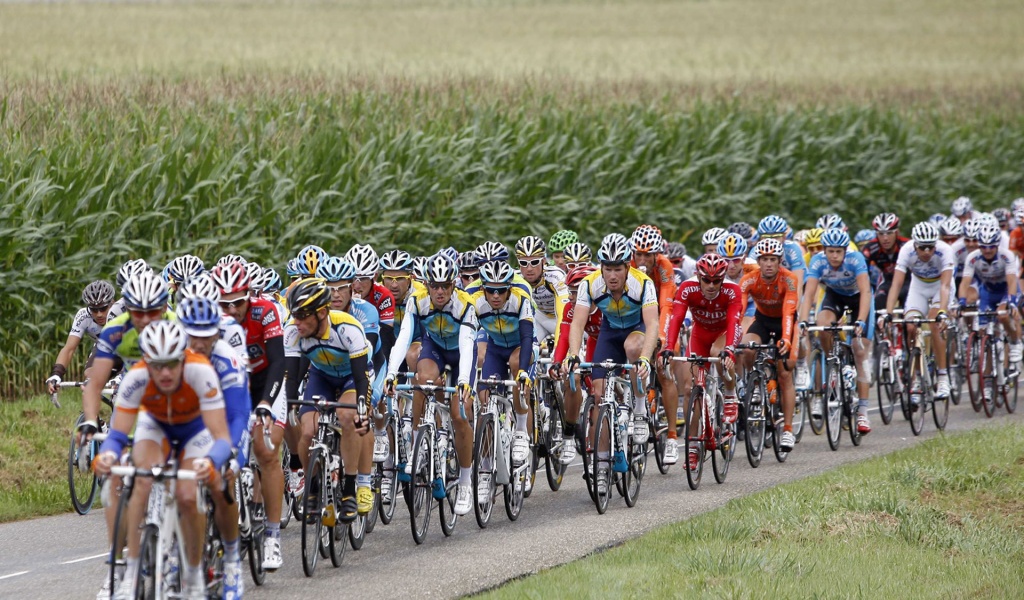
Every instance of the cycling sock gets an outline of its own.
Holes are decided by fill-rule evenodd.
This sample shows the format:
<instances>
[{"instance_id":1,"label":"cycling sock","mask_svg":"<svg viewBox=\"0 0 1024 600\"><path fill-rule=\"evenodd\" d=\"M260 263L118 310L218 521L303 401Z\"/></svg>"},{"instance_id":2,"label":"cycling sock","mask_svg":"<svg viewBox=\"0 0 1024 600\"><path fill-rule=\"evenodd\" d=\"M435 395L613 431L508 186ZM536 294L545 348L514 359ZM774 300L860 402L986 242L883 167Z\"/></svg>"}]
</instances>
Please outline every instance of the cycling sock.
<instances>
[{"instance_id":1,"label":"cycling sock","mask_svg":"<svg viewBox=\"0 0 1024 600\"><path fill-rule=\"evenodd\" d=\"M939 369L938 372L939 375L947 375L947 370L945 369Z\"/></svg>"},{"instance_id":2,"label":"cycling sock","mask_svg":"<svg viewBox=\"0 0 1024 600\"><path fill-rule=\"evenodd\" d=\"M265 533L267 537L279 539L280 537L280 522L267 522L266 525Z\"/></svg>"},{"instance_id":3,"label":"cycling sock","mask_svg":"<svg viewBox=\"0 0 1024 600\"><path fill-rule=\"evenodd\" d=\"M516 413L516 431L526 431L527 425L527 414L520 414Z\"/></svg>"},{"instance_id":4,"label":"cycling sock","mask_svg":"<svg viewBox=\"0 0 1024 600\"><path fill-rule=\"evenodd\" d=\"M372 476L369 474L360 474L362 473L356 475L356 487L370 487L372 484Z\"/></svg>"},{"instance_id":5,"label":"cycling sock","mask_svg":"<svg viewBox=\"0 0 1024 600\"><path fill-rule=\"evenodd\" d=\"M239 549L239 539L237 538L232 541L224 541L224 548L225 560L234 562L240 560Z\"/></svg>"},{"instance_id":6,"label":"cycling sock","mask_svg":"<svg viewBox=\"0 0 1024 600\"><path fill-rule=\"evenodd\" d=\"M343 496L354 496L356 488L356 475L351 475L345 474L343 484Z\"/></svg>"},{"instance_id":7,"label":"cycling sock","mask_svg":"<svg viewBox=\"0 0 1024 600\"><path fill-rule=\"evenodd\" d=\"M783 430L784 432L788 432L792 433L793 429L792 425L784 425Z\"/></svg>"},{"instance_id":8,"label":"cycling sock","mask_svg":"<svg viewBox=\"0 0 1024 600\"><path fill-rule=\"evenodd\" d=\"M858 402L858 406L860 413L866 415L869 405L869 399L865 398L860 398Z\"/></svg>"},{"instance_id":9,"label":"cycling sock","mask_svg":"<svg viewBox=\"0 0 1024 600\"><path fill-rule=\"evenodd\" d=\"M290 457L290 467L292 471L297 471L302 469L302 467L299 455L297 453L293 453Z\"/></svg>"},{"instance_id":10,"label":"cycling sock","mask_svg":"<svg viewBox=\"0 0 1024 600\"><path fill-rule=\"evenodd\" d=\"M472 467L460 467L459 485L471 485L472 479Z\"/></svg>"},{"instance_id":11,"label":"cycling sock","mask_svg":"<svg viewBox=\"0 0 1024 600\"><path fill-rule=\"evenodd\" d=\"M565 422L563 425L563 437L568 438L574 436L576 432L576 423Z\"/></svg>"},{"instance_id":12,"label":"cycling sock","mask_svg":"<svg viewBox=\"0 0 1024 600\"><path fill-rule=\"evenodd\" d=\"M677 432L674 427L670 427L667 432L667 438L670 439L677 439Z\"/></svg>"}]
</instances>

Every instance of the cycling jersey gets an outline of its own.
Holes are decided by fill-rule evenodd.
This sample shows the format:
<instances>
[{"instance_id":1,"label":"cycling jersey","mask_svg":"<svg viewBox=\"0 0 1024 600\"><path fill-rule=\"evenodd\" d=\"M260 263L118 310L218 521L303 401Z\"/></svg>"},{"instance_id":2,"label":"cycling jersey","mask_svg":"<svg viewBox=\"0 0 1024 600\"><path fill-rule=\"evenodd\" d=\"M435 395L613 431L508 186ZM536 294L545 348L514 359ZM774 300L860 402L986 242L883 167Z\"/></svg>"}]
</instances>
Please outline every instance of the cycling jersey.
<instances>
[{"instance_id":1,"label":"cycling jersey","mask_svg":"<svg viewBox=\"0 0 1024 600\"><path fill-rule=\"evenodd\" d=\"M545 266L541 279L536 286L531 288L531 292L527 299L531 297L535 308L534 313L534 333L537 340L541 341L549 335L555 334L557 339L559 321L564 307L569 301L569 291L565 283L565 272L560 268L553 266Z\"/></svg>"},{"instance_id":2,"label":"cycling jersey","mask_svg":"<svg viewBox=\"0 0 1024 600\"><path fill-rule=\"evenodd\" d=\"M624 291L617 300L608 290L600 268L580 282L576 305L584 308L589 312L591 305L596 305L603 315L603 327L614 329L634 329L643 323L642 310L648 306L658 307L658 301L653 281L642 272L634 268L629 268Z\"/></svg>"},{"instance_id":3,"label":"cycling jersey","mask_svg":"<svg viewBox=\"0 0 1024 600\"><path fill-rule=\"evenodd\" d=\"M244 368L248 370L249 364L245 330L238 323L233 317L222 314L218 325L221 337L237 354Z\"/></svg>"},{"instance_id":4,"label":"cycling jersey","mask_svg":"<svg viewBox=\"0 0 1024 600\"><path fill-rule=\"evenodd\" d=\"M952 272L955 267L955 257L951 246L942 241L938 241L928 261L921 260L913 244L907 244L902 247L897 258L896 270L905 273L909 272L917 279L925 283L934 283L939 281L943 272L948 271Z\"/></svg>"},{"instance_id":5,"label":"cycling jersey","mask_svg":"<svg viewBox=\"0 0 1024 600\"><path fill-rule=\"evenodd\" d=\"M528 349L521 353L521 363L525 354L529 365L528 356L532 351L534 313L530 298L517 288L511 288L508 300L501 308L495 309L487 302L484 292L478 292L472 297L479 327L488 335L488 342L503 348L513 348L520 347Z\"/></svg>"},{"instance_id":6,"label":"cycling jersey","mask_svg":"<svg viewBox=\"0 0 1024 600\"><path fill-rule=\"evenodd\" d=\"M678 287L674 280L675 273L670 260L664 254L656 254L655 273L647 275L652 279L659 304L659 332L666 330L668 320L671 318L674 297ZM634 260L630 266L637 268Z\"/></svg>"},{"instance_id":7,"label":"cycling jersey","mask_svg":"<svg viewBox=\"0 0 1024 600\"><path fill-rule=\"evenodd\" d=\"M674 281L677 288L686 280L694 276L696 267L696 260L695 260L689 256L684 256L680 267L674 269Z\"/></svg>"},{"instance_id":8,"label":"cycling jersey","mask_svg":"<svg viewBox=\"0 0 1024 600\"><path fill-rule=\"evenodd\" d=\"M963 238L962 238L950 245L954 254L955 264L954 277L958 279L962 277L967 255L969 254L966 244Z\"/></svg>"},{"instance_id":9,"label":"cycling jersey","mask_svg":"<svg viewBox=\"0 0 1024 600\"><path fill-rule=\"evenodd\" d=\"M701 291L701 285L697 278L691 278L680 287L675 297L672 317L665 335L668 350L674 350L678 339L682 322L688 311L692 316L694 323L694 331L701 330L715 333L714 339L725 332L727 346L734 346L738 338L740 318L742 307L740 288L736 283L723 282L720 291L714 299L707 299Z\"/></svg>"},{"instance_id":10,"label":"cycling jersey","mask_svg":"<svg viewBox=\"0 0 1024 600\"><path fill-rule=\"evenodd\" d=\"M169 395L160 392L152 381L144 361L140 361L127 372L118 389L116 410L132 414L144 411L164 427L183 427L187 429L196 424L202 429L201 411L223 409L225 404L217 373L207 358L186 348L181 385L178 389Z\"/></svg>"},{"instance_id":11,"label":"cycling jersey","mask_svg":"<svg viewBox=\"0 0 1024 600\"><path fill-rule=\"evenodd\" d=\"M113 360L119 357L123 360L126 369L131 367L142 359L142 352L138 342L139 331L135 329L130 320L130 314L124 313L107 323L101 331L96 346L96 358L103 358ZM169 310L164 312L163 318L167 320L176 320L175 314Z\"/></svg>"},{"instance_id":12,"label":"cycling jersey","mask_svg":"<svg viewBox=\"0 0 1024 600\"><path fill-rule=\"evenodd\" d=\"M885 251L877 240L870 241L863 247L862 252L868 265L877 267L881 274L881 280L875 281L876 285L880 285L883 281L891 283L893 274L895 272L897 259L901 249L910 239L901 236L897 236L895 243L890 251Z\"/></svg>"},{"instance_id":13,"label":"cycling jersey","mask_svg":"<svg viewBox=\"0 0 1024 600\"><path fill-rule=\"evenodd\" d=\"M982 250L978 249L967 255L963 276L977 281L982 285L991 289L1005 289L1007 285L1007 273L1017 275L1020 269L1019 259L1009 250L999 249L991 261L982 256Z\"/></svg>"},{"instance_id":14,"label":"cycling jersey","mask_svg":"<svg viewBox=\"0 0 1024 600\"><path fill-rule=\"evenodd\" d=\"M422 282L413 280L411 285L404 298L400 299L395 298L394 318L394 322L399 324L400 327L404 319L406 303L409 297L416 292L426 293L427 291L426 287Z\"/></svg>"},{"instance_id":15,"label":"cycling jersey","mask_svg":"<svg viewBox=\"0 0 1024 600\"><path fill-rule=\"evenodd\" d=\"M247 444L242 444L245 434L248 430L251 412L251 401L249 395L248 374L236 351L225 340L218 340L215 344L209 360L217 373L224 399L226 415L232 446L240 451L239 464L245 464L246 460Z\"/></svg>"},{"instance_id":16,"label":"cycling jersey","mask_svg":"<svg viewBox=\"0 0 1024 600\"><path fill-rule=\"evenodd\" d=\"M816 279L827 289L845 296L852 296L858 294L860 290L857 284L857 277L861 274L867 274L868 270L865 258L861 253L847 250L843 263L837 268L832 268L828 262L824 251L818 253L813 256L807 270L807 280Z\"/></svg>"},{"instance_id":17,"label":"cycling jersey","mask_svg":"<svg viewBox=\"0 0 1024 600\"><path fill-rule=\"evenodd\" d=\"M380 325L394 326L395 317L395 299L390 290L378 283L374 283L370 296L364 300L371 303L377 311Z\"/></svg>"},{"instance_id":18,"label":"cycling jersey","mask_svg":"<svg viewBox=\"0 0 1024 600\"><path fill-rule=\"evenodd\" d=\"M104 326L99 325L93 318L92 314L88 308L81 308L75 315L69 336L81 338L85 335L96 342ZM122 303L121 310L115 311L114 305L108 310L106 324L124 312Z\"/></svg>"},{"instance_id":19,"label":"cycling jersey","mask_svg":"<svg viewBox=\"0 0 1024 600\"><path fill-rule=\"evenodd\" d=\"M250 371L255 374L261 372L270 365L266 355L266 342L273 338L282 336L282 326L278 311L271 302L260 298L249 298L249 310L240 324L246 332L246 343L250 364Z\"/></svg>"},{"instance_id":20,"label":"cycling jersey","mask_svg":"<svg viewBox=\"0 0 1024 600\"><path fill-rule=\"evenodd\" d=\"M782 240L783 248L783 254L781 264L782 267L794 274L798 273L802 276L806 267L803 252L799 244L792 240ZM749 251L749 257L756 262L759 255L756 251L756 245ZM749 272L745 271L744 276Z\"/></svg>"},{"instance_id":21,"label":"cycling jersey","mask_svg":"<svg viewBox=\"0 0 1024 600\"><path fill-rule=\"evenodd\" d=\"M301 338L295 323L289 323L284 330L285 357L290 358L307 357L314 368L332 377L344 378L352 375L351 359L359 357L370 357L370 351L362 325L356 317L346 312L330 310L327 317L329 324L326 331L322 337L315 336L308 338ZM289 380L289 390L293 384ZM299 383L295 382L296 390Z\"/></svg>"},{"instance_id":22,"label":"cycling jersey","mask_svg":"<svg viewBox=\"0 0 1024 600\"><path fill-rule=\"evenodd\" d=\"M568 353L569 337L576 304L570 303L564 307L560 330L553 358L553 362L562 362ZM585 357L589 361L592 356L602 324L602 313L598 310L592 308L584 328L584 332L587 337ZM574 352L580 350L576 348Z\"/></svg>"},{"instance_id":23,"label":"cycling jersey","mask_svg":"<svg viewBox=\"0 0 1024 600\"><path fill-rule=\"evenodd\" d=\"M782 324L781 339L793 340L795 316L797 311L798 299L797 279L792 273L785 269L780 269L776 277L769 281L765 280L760 271L749 273L742 278L740 286L742 310L745 314L748 301L748 296L753 298L757 313L775 319L780 319Z\"/></svg>"},{"instance_id":24,"label":"cycling jersey","mask_svg":"<svg viewBox=\"0 0 1024 600\"><path fill-rule=\"evenodd\" d=\"M379 337L380 329L380 321L378 313L374 306L370 303L364 300L356 298L351 298L347 312L356 317L362 325L364 333L369 341L370 334L377 336L375 345L371 353L375 356L381 352L382 344Z\"/></svg>"},{"instance_id":25,"label":"cycling jersey","mask_svg":"<svg viewBox=\"0 0 1024 600\"><path fill-rule=\"evenodd\" d=\"M519 273L515 273L511 282L512 286L520 289L532 297L533 291L532 287ZM483 284L482 279L478 278L466 285L464 291L471 296L482 290Z\"/></svg>"},{"instance_id":26,"label":"cycling jersey","mask_svg":"<svg viewBox=\"0 0 1024 600\"><path fill-rule=\"evenodd\" d=\"M406 303L405 313L398 338L391 351L388 363L388 376L394 376L405 358L412 340L412 332L418 322L424 332L421 359L427 354L433 355L435 349L446 354L444 362L449 362L457 352L457 360L459 383L469 383L475 372L475 339L477 327L476 314L471 295L462 290L454 289L448 302L440 308L435 308L427 290L412 292Z\"/></svg>"},{"instance_id":27,"label":"cycling jersey","mask_svg":"<svg viewBox=\"0 0 1024 600\"><path fill-rule=\"evenodd\" d=\"M1024 257L1024 227L1020 226L1013 228L1009 235L1008 248L1011 251L1019 258Z\"/></svg>"}]
</instances>

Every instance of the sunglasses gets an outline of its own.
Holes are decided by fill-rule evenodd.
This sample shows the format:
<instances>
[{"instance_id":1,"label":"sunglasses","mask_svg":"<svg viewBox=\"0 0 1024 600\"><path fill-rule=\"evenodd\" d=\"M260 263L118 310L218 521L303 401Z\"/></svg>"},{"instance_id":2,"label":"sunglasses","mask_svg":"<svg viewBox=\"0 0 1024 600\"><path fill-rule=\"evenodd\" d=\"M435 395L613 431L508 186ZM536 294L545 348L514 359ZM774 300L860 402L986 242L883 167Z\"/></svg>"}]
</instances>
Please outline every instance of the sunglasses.
<instances>
[{"instance_id":1,"label":"sunglasses","mask_svg":"<svg viewBox=\"0 0 1024 600\"><path fill-rule=\"evenodd\" d=\"M544 258L537 258L535 259L519 259L518 264L522 267L535 267L539 266L543 264L545 260Z\"/></svg>"},{"instance_id":2,"label":"sunglasses","mask_svg":"<svg viewBox=\"0 0 1024 600\"><path fill-rule=\"evenodd\" d=\"M108 305L95 307L89 307L88 309L90 313L95 314L104 314L108 312L111 306L112 305Z\"/></svg>"},{"instance_id":3,"label":"sunglasses","mask_svg":"<svg viewBox=\"0 0 1024 600\"><path fill-rule=\"evenodd\" d=\"M460 273L460 278L464 281L472 281L480 277L478 272L474 272L472 273Z\"/></svg>"},{"instance_id":4,"label":"sunglasses","mask_svg":"<svg viewBox=\"0 0 1024 600\"><path fill-rule=\"evenodd\" d=\"M823 251L823 247L822 245L818 245L814 246L809 245L806 250L810 253L815 253Z\"/></svg>"},{"instance_id":5,"label":"sunglasses","mask_svg":"<svg viewBox=\"0 0 1024 600\"><path fill-rule=\"evenodd\" d=\"M745 260L745 257L739 256L741 257L725 258L726 262L730 263L731 264L736 264L741 262Z\"/></svg>"},{"instance_id":6,"label":"sunglasses","mask_svg":"<svg viewBox=\"0 0 1024 600\"><path fill-rule=\"evenodd\" d=\"M701 277L700 279L702 283L710 285L719 285L723 283L724 279L725 278L711 279Z\"/></svg>"},{"instance_id":7,"label":"sunglasses","mask_svg":"<svg viewBox=\"0 0 1024 600\"><path fill-rule=\"evenodd\" d=\"M339 292L351 288L352 283L337 283L335 284L327 284L328 289L329 289L333 292L337 291Z\"/></svg>"},{"instance_id":8,"label":"sunglasses","mask_svg":"<svg viewBox=\"0 0 1024 600\"><path fill-rule=\"evenodd\" d=\"M505 293L509 291L510 286L483 286L483 290L490 295L500 295Z\"/></svg>"},{"instance_id":9,"label":"sunglasses","mask_svg":"<svg viewBox=\"0 0 1024 600\"><path fill-rule=\"evenodd\" d=\"M296 320L305 320L316 314L316 311L312 310L306 310L304 311L295 311L291 313L292 318Z\"/></svg>"},{"instance_id":10,"label":"sunglasses","mask_svg":"<svg viewBox=\"0 0 1024 600\"><path fill-rule=\"evenodd\" d=\"M452 288L454 284L450 282L431 282L426 285L431 290L447 290Z\"/></svg>"},{"instance_id":11,"label":"sunglasses","mask_svg":"<svg viewBox=\"0 0 1024 600\"><path fill-rule=\"evenodd\" d=\"M996 245L979 245L979 248L983 250L991 250L996 249L999 247L997 243Z\"/></svg>"},{"instance_id":12,"label":"sunglasses","mask_svg":"<svg viewBox=\"0 0 1024 600\"><path fill-rule=\"evenodd\" d=\"M933 244L915 244L915 249L923 251L932 251L937 247Z\"/></svg>"},{"instance_id":13,"label":"sunglasses","mask_svg":"<svg viewBox=\"0 0 1024 600\"><path fill-rule=\"evenodd\" d=\"M161 316L165 310L162 308L156 308L158 309L144 310L129 310L130 316L137 318L142 318L146 317L155 318Z\"/></svg>"},{"instance_id":14,"label":"sunglasses","mask_svg":"<svg viewBox=\"0 0 1024 600\"><path fill-rule=\"evenodd\" d=\"M147 361L147 365L157 371L168 370L173 370L182 364L182 359L172 359L174 360L160 361Z\"/></svg>"},{"instance_id":15,"label":"sunglasses","mask_svg":"<svg viewBox=\"0 0 1024 600\"><path fill-rule=\"evenodd\" d=\"M373 281L374 277L370 276L361 276L355 278L356 283L357 282L364 283Z\"/></svg>"},{"instance_id":16,"label":"sunglasses","mask_svg":"<svg viewBox=\"0 0 1024 600\"><path fill-rule=\"evenodd\" d=\"M580 266L586 266L590 264L591 263L585 262L567 262L566 265L567 269L570 270L574 269Z\"/></svg>"},{"instance_id":17,"label":"sunglasses","mask_svg":"<svg viewBox=\"0 0 1024 600\"><path fill-rule=\"evenodd\" d=\"M220 307L225 309L239 307L248 301L248 297L243 297L237 299L233 301L219 301L218 303Z\"/></svg>"},{"instance_id":18,"label":"sunglasses","mask_svg":"<svg viewBox=\"0 0 1024 600\"><path fill-rule=\"evenodd\" d=\"M405 280L411 280L413 276L409 275L404 276L382 276L382 281L384 284L395 283Z\"/></svg>"}]
</instances>

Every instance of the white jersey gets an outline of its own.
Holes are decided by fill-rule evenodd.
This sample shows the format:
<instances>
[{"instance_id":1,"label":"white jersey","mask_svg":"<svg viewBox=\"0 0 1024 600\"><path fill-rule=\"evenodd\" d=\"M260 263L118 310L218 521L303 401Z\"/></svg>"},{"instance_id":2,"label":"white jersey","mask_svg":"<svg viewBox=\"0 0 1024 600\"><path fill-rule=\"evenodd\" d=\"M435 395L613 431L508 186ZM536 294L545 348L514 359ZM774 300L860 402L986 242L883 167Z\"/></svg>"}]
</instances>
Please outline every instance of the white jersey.
<instances>
[{"instance_id":1,"label":"white jersey","mask_svg":"<svg viewBox=\"0 0 1024 600\"><path fill-rule=\"evenodd\" d=\"M246 341L246 334L244 328L232 317L222 314L219 325L221 335L221 339L231 346L237 355L241 363L248 372L249 368L248 352Z\"/></svg>"},{"instance_id":2,"label":"white jersey","mask_svg":"<svg viewBox=\"0 0 1024 600\"><path fill-rule=\"evenodd\" d=\"M955 262L955 277L961 277L963 272L966 258L969 252L968 251L964 239L960 238L951 245L954 254Z\"/></svg>"},{"instance_id":3,"label":"white jersey","mask_svg":"<svg viewBox=\"0 0 1024 600\"><path fill-rule=\"evenodd\" d=\"M939 281L943 272L955 270L955 257L952 247L944 242L938 241L934 252L928 261L921 261L918 255L913 243L904 244L899 253L897 259L896 270L906 273L911 273L914 278L926 283L934 283Z\"/></svg>"},{"instance_id":4,"label":"white jersey","mask_svg":"<svg viewBox=\"0 0 1024 600\"><path fill-rule=\"evenodd\" d=\"M964 278L977 278L981 283L991 286L1000 286L1006 284L1007 273L1018 274L1020 267L1019 260L1011 251L1000 249L991 261L984 258L981 249L977 249L967 255L963 274Z\"/></svg>"},{"instance_id":5,"label":"white jersey","mask_svg":"<svg viewBox=\"0 0 1024 600\"><path fill-rule=\"evenodd\" d=\"M99 335L105 325L101 325L96 322L88 308L82 308L75 314L69 336L81 338L85 336L89 338L95 342ZM118 316L124 312L124 305L122 299L112 305L107 314L107 322Z\"/></svg>"}]
</instances>

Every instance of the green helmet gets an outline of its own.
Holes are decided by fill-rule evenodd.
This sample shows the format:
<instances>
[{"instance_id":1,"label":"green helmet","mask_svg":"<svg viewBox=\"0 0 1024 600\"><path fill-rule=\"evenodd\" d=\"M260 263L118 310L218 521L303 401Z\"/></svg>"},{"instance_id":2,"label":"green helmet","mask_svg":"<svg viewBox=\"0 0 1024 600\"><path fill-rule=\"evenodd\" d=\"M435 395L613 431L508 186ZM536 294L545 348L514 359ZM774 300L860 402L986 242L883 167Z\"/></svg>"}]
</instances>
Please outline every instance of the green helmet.
<instances>
[{"instance_id":1,"label":"green helmet","mask_svg":"<svg viewBox=\"0 0 1024 600\"><path fill-rule=\"evenodd\" d=\"M575 231L569 230L560 230L552 236L548 244L548 250L553 253L563 252L568 245L579 241L578 237Z\"/></svg>"}]
</instances>

